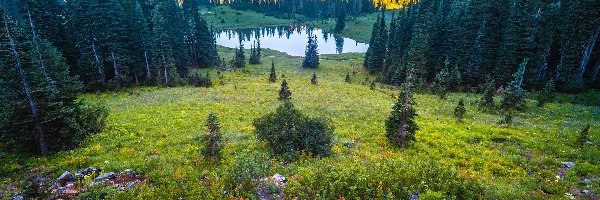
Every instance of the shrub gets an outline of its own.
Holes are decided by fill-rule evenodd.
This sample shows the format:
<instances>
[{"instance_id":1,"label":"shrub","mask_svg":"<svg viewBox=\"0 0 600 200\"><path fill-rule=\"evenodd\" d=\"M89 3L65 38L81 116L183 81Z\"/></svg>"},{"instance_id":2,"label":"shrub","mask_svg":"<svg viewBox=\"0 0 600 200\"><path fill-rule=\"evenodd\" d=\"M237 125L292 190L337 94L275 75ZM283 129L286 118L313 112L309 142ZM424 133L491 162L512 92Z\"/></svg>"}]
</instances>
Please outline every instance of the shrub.
<instances>
[{"instance_id":1,"label":"shrub","mask_svg":"<svg viewBox=\"0 0 600 200\"><path fill-rule=\"evenodd\" d=\"M287 83L286 80L283 80L281 86L281 90L279 92L279 99L282 100L288 100L292 94L292 92L290 91Z\"/></svg>"},{"instance_id":2,"label":"shrub","mask_svg":"<svg viewBox=\"0 0 600 200\"><path fill-rule=\"evenodd\" d=\"M346 74L345 81L347 83L351 83L351 78L349 74Z\"/></svg>"},{"instance_id":3,"label":"shrub","mask_svg":"<svg viewBox=\"0 0 600 200\"><path fill-rule=\"evenodd\" d=\"M202 75L198 73L194 73L194 74L190 76L189 80L190 84L192 84L197 87L212 87L212 80L210 77L210 75L208 71L205 76L202 76Z\"/></svg>"},{"instance_id":4,"label":"shrub","mask_svg":"<svg viewBox=\"0 0 600 200\"><path fill-rule=\"evenodd\" d=\"M235 156L226 169L225 185L229 189L228 193L235 196L251 197L255 195L256 187L257 189L259 179L268 176L271 171L273 164L272 160L264 153L254 151L252 152L243 152Z\"/></svg>"},{"instance_id":5,"label":"shrub","mask_svg":"<svg viewBox=\"0 0 600 200\"><path fill-rule=\"evenodd\" d=\"M313 75L311 79L311 84L315 85L319 82L317 82L317 78L316 73L313 73Z\"/></svg>"},{"instance_id":6,"label":"shrub","mask_svg":"<svg viewBox=\"0 0 600 200\"><path fill-rule=\"evenodd\" d=\"M282 105L278 107L276 111L254 120L253 124L256 128L255 132L260 140L266 142L273 152L280 155L283 155L285 159L294 160L297 154L302 151L317 156L326 156L331 153L332 139L334 128L330 126L328 120L317 118L313 118L306 116L296 109L291 102L285 101Z\"/></svg>"},{"instance_id":7,"label":"shrub","mask_svg":"<svg viewBox=\"0 0 600 200\"><path fill-rule=\"evenodd\" d=\"M222 151L222 147L220 143L222 138L221 133L221 127L219 123L219 119L217 117L214 113L210 113L208 116L206 125L208 129L208 133L204 137L205 146L202 150L202 154L206 157L211 159L217 162L221 159Z\"/></svg>"},{"instance_id":8,"label":"shrub","mask_svg":"<svg viewBox=\"0 0 600 200\"><path fill-rule=\"evenodd\" d=\"M591 127L589 123L580 133L579 138L578 136L577 144L581 147L585 145L588 140L588 136L590 128Z\"/></svg>"},{"instance_id":9,"label":"shrub","mask_svg":"<svg viewBox=\"0 0 600 200\"><path fill-rule=\"evenodd\" d=\"M546 103L553 101L555 97L555 87L554 80L551 80L547 82L543 89L538 98L538 102L537 106L539 107L543 107Z\"/></svg>"},{"instance_id":10,"label":"shrub","mask_svg":"<svg viewBox=\"0 0 600 200\"><path fill-rule=\"evenodd\" d=\"M483 108L492 108L495 106L494 103L494 95L496 91L495 90L495 82L493 79L489 79L486 84L486 89L485 87L484 92L480 105Z\"/></svg>"},{"instance_id":11,"label":"shrub","mask_svg":"<svg viewBox=\"0 0 600 200\"><path fill-rule=\"evenodd\" d=\"M457 119L457 121L462 122L462 120L466 111L464 103L464 99L461 99L458 104L454 111L454 114Z\"/></svg>"}]
</instances>

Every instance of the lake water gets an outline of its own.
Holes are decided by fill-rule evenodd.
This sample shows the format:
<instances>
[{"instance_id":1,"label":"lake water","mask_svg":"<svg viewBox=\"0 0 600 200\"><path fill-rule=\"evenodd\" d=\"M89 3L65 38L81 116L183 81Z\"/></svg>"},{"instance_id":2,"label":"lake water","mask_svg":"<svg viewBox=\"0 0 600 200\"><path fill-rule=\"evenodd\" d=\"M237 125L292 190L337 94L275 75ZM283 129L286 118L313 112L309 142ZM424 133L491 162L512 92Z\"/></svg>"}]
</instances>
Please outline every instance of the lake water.
<instances>
[{"instance_id":1,"label":"lake water","mask_svg":"<svg viewBox=\"0 0 600 200\"><path fill-rule=\"evenodd\" d=\"M245 49L249 49L254 42L259 40L262 48L266 48L275 50L286 53L292 56L304 56L309 34L311 33L317 36L319 54L335 54L356 52L357 53L365 53L370 45L364 43L360 43L352 39L339 36L338 35L326 32L320 29L304 26L281 26L279 27L267 27L247 29L226 30L215 32L216 43L225 47L234 48L238 47L241 39Z\"/></svg>"}]
</instances>

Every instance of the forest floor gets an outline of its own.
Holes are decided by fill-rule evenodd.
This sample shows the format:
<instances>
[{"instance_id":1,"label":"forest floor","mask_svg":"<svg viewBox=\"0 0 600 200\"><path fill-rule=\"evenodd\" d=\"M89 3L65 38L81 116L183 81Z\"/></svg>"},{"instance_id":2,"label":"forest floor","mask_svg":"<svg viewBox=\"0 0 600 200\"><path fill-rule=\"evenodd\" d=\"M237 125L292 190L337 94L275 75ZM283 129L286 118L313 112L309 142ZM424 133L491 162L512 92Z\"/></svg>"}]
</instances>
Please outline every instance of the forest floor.
<instances>
[{"instance_id":1,"label":"forest floor","mask_svg":"<svg viewBox=\"0 0 600 200\"><path fill-rule=\"evenodd\" d=\"M4 177L0 186L0 198L8 198L15 185L25 185L29 176L35 173L43 174L53 179L64 172L89 167L103 167L105 172L133 169L147 178L147 183L126 192L108 188L91 188L83 198L145 199L176 199L182 197L210 199L255 198L257 182L264 177L279 174L288 178L287 184L282 191L287 198L313 199L360 198L408 198L408 194L394 197L389 194L405 194L396 190L420 192L430 197L449 195L460 199L450 186L459 185L474 193L462 197L493 199L536 199L591 198L600 193L600 108L597 104L600 92L593 91L577 95L560 94L556 102L537 108L533 93L527 97L527 109L516 114L512 126L499 125L504 114L482 111L477 108L480 95L469 93L451 93L446 100L427 93L415 94L418 130L415 143L404 149L393 148L386 139L384 124L397 97L398 88L378 84L373 91L369 85L374 78L362 70L363 54L321 55L321 67L315 70L301 69L301 58L270 50L263 49L262 65L249 65L243 70L218 72L210 69L215 86L211 88L179 87L172 88L152 87L140 87L96 94L86 94L81 97L82 102L106 105L109 111L106 127L101 133L91 136L76 149L57 153L47 157L25 157L6 159L0 164L0 172ZM325 158L302 158L298 161L289 163L272 159L266 146L256 139L252 120L273 111L281 102L277 99L283 74L290 85L294 105L308 115L329 118L335 127L333 155ZM207 132L206 117L211 111L217 115L223 128L224 150L222 163L216 164L202 157L199 150L204 146L200 138ZM465 99L467 113L463 122L457 122L452 113L460 98ZM591 123L589 144L579 148L576 142L582 127ZM239 24L226 24L215 28L251 27L252 18L243 13ZM268 75L272 60L275 64L279 80L275 83L268 83ZM287 20L269 18L255 25L288 24ZM219 47L220 56L228 60L232 59L235 50ZM452 172L461 183L453 183L453 179L440 179L445 172ZM318 85L312 85L309 80L314 72L318 77ZM242 184L240 177L250 177L254 184ZM353 82L347 84L343 78L349 73ZM226 18L227 23L234 18Z\"/></svg>"}]
</instances>

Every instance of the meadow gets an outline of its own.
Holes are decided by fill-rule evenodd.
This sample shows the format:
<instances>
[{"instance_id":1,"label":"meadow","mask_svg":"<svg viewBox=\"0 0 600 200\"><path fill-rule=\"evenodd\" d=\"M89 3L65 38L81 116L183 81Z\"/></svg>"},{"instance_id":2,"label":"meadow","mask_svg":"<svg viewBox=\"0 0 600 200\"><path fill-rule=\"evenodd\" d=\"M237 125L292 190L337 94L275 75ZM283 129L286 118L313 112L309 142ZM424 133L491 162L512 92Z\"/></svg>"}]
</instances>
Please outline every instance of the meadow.
<instances>
[{"instance_id":1,"label":"meadow","mask_svg":"<svg viewBox=\"0 0 600 200\"><path fill-rule=\"evenodd\" d=\"M416 141L403 150L389 144L385 136L384 123L398 94L398 88L378 84L371 90L370 83L376 78L365 73L362 68L363 54L321 55L321 66L318 70L301 69L302 59L263 48L262 63L234 71L196 69L196 73L210 73L214 86L210 88L182 87L137 87L108 92L83 94L79 100L91 104L105 104L109 112L105 128L101 133L91 136L77 148L45 157L6 155L0 167L4 188L9 184L25 184L28 175L34 172L56 177L66 170L72 171L90 166L103 167L107 172L134 169L149 178L147 183L125 192L109 188L92 188L80 198L137 199L254 199L261 178L281 174L289 180L282 190L286 199L408 199L410 194L420 193L421 199L558 199L581 197L582 190L587 190L592 194L600 194L600 123L599 90L580 94L560 94L556 101L536 108L535 92L527 95L527 109L516 114L513 124L509 126L498 123L505 117L502 113L481 110L477 107L481 95L470 93L452 93L444 100L427 92L420 92L415 95L417 115L416 120L420 128L416 135ZM328 118L335 127L333 155L317 159L304 154L295 162L282 161L270 153L267 147L256 139L252 120L275 110L281 103L277 98L280 82L285 79L289 84L294 105L308 115ZM207 21L217 29L289 24L293 21L266 17L257 13L241 11L239 17L217 13L207 17ZM211 111L219 117L224 139L224 154L221 163L212 163L201 155L200 150L204 145L200 138L207 133L206 118ZM342 34L362 42L368 40L373 16L364 16L349 21L346 30ZM467 112L463 122L457 122L452 112L460 98L465 98ZM590 144L580 147L576 142L580 132L587 124L591 124ZM235 49L219 47L219 55L226 60L233 58ZM278 81L274 83L267 82L271 62L275 63ZM314 72L318 77L318 85L311 84L310 79ZM327 25L314 24L327 30L336 23L331 22ZM561 162L574 162L574 166L568 169ZM217 8L229 13L237 12L222 6ZM226 24L217 23L218 16L225 17ZM351 76L351 83L345 82L346 73ZM501 100L496 96L496 105Z\"/></svg>"},{"instance_id":2,"label":"meadow","mask_svg":"<svg viewBox=\"0 0 600 200\"><path fill-rule=\"evenodd\" d=\"M405 149L393 148L384 137L384 123L396 98L397 88L379 85L372 91L369 86L372 79L361 70L362 54L322 55L319 70L300 69L301 59L270 50L263 50L263 64L250 66L234 72L210 70L215 86L211 88L180 87L172 88L140 87L121 91L82 95L81 101L106 105L110 111L104 131L89 138L79 148L51 156L18 160L3 164L3 170L24 171L42 167L42 172L56 177L66 170L74 170L90 166L103 167L107 171L117 171L132 168L146 175L150 182L126 193L104 188L85 194L99 197L120 199L127 198L169 198L188 197L221 199L226 198L255 198L256 178L269 176L278 173L291 179L284 190L287 198L318 199L346 198L350 199L385 198L407 198L410 192L428 193L425 197L508 199L527 197L534 198L562 198L575 188L598 192L600 168L600 152L597 145L589 145L579 149L575 142L581 129L588 123L592 124L591 142L598 145L597 131L600 127L600 107L568 103L576 95L562 95L559 101L538 109L533 100L528 100L529 109L516 115L513 126L503 126L499 124L504 115L479 111L477 105L480 96L475 94L451 93L446 101L434 95L419 92L416 96L417 122L420 127L414 143ZM335 127L333 155L325 158L302 157L299 161L290 163L279 161L269 154L267 147L255 138L252 120L273 111L280 103L276 96L281 84L267 82L271 61L275 63L279 82L284 74L293 93L292 102L301 110L309 115L329 118ZM200 151L203 145L199 138L206 133L206 116L212 111L220 118L224 137L224 158L220 164L214 164L201 156ZM459 98L466 98L467 114L463 123L457 122L452 113ZM222 58L233 58L233 49L219 48ZM565 172L561 162L573 161L575 166ZM313 73L317 74L319 83L313 86L309 80ZM352 83L345 83L345 74L351 74ZM597 91L586 95L600 96Z\"/></svg>"}]
</instances>

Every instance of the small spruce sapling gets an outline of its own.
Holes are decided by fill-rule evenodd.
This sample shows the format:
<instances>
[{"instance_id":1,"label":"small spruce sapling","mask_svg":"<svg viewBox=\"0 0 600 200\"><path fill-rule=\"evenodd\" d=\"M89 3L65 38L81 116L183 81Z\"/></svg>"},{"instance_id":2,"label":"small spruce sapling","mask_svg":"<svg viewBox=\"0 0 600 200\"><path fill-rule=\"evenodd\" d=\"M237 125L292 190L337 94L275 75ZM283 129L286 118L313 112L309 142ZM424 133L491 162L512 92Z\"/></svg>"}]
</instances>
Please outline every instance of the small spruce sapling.
<instances>
[{"instance_id":1,"label":"small spruce sapling","mask_svg":"<svg viewBox=\"0 0 600 200\"><path fill-rule=\"evenodd\" d=\"M311 80L311 84L316 85L318 83L317 78L317 77L316 73L313 73Z\"/></svg>"},{"instance_id":2,"label":"small spruce sapling","mask_svg":"<svg viewBox=\"0 0 600 200\"><path fill-rule=\"evenodd\" d=\"M397 102L393 106L391 114L385 122L386 130L386 136L389 142L394 145L398 147L402 148L410 141L414 141L416 132L419 128L415 121L416 111L413 106L414 106L414 102L412 98L412 90L411 83L410 82L403 84Z\"/></svg>"},{"instance_id":3,"label":"small spruce sapling","mask_svg":"<svg viewBox=\"0 0 600 200\"><path fill-rule=\"evenodd\" d=\"M465 106L464 103L464 99L461 99L458 104L454 111L454 114L458 122L462 122L463 119L466 112Z\"/></svg>"},{"instance_id":4,"label":"small spruce sapling","mask_svg":"<svg viewBox=\"0 0 600 200\"><path fill-rule=\"evenodd\" d=\"M222 139L221 132L221 127L219 123L219 119L217 117L214 113L210 113L208 116L206 125L208 129L208 134L206 134L204 140L206 145L202 151L202 154L206 157L211 159L217 162L221 159L222 152L221 139Z\"/></svg>"},{"instance_id":5,"label":"small spruce sapling","mask_svg":"<svg viewBox=\"0 0 600 200\"><path fill-rule=\"evenodd\" d=\"M537 106L539 107L543 107L546 103L551 102L554 100L555 96L555 85L553 80L549 80L551 81L548 81L543 89L540 94L538 99L538 103Z\"/></svg>"},{"instance_id":6,"label":"small spruce sapling","mask_svg":"<svg viewBox=\"0 0 600 200\"><path fill-rule=\"evenodd\" d=\"M580 133L580 134L578 138L577 143L580 146L578 147L583 147L588 141L588 136L591 125L589 123Z\"/></svg>"},{"instance_id":7,"label":"small spruce sapling","mask_svg":"<svg viewBox=\"0 0 600 200\"><path fill-rule=\"evenodd\" d=\"M350 73L348 73L345 78L345 82L347 83L351 83L351 78L349 74Z\"/></svg>"},{"instance_id":8,"label":"small spruce sapling","mask_svg":"<svg viewBox=\"0 0 600 200\"><path fill-rule=\"evenodd\" d=\"M495 81L492 79L491 79L487 81L486 88L485 88L483 96L481 100L480 106L483 108L492 108L495 106L494 102L495 86Z\"/></svg>"},{"instance_id":9,"label":"small spruce sapling","mask_svg":"<svg viewBox=\"0 0 600 200\"><path fill-rule=\"evenodd\" d=\"M370 85L370 89L373 90L375 90L376 84L375 80L374 82L373 80Z\"/></svg>"},{"instance_id":10,"label":"small spruce sapling","mask_svg":"<svg viewBox=\"0 0 600 200\"><path fill-rule=\"evenodd\" d=\"M269 77L269 82L276 82L277 78L275 69L275 65L273 61L272 64Z\"/></svg>"},{"instance_id":11,"label":"small spruce sapling","mask_svg":"<svg viewBox=\"0 0 600 200\"><path fill-rule=\"evenodd\" d=\"M283 80L281 86L281 90L279 92L279 99L282 100L289 100L292 94L292 92L290 91L286 80Z\"/></svg>"}]
</instances>

